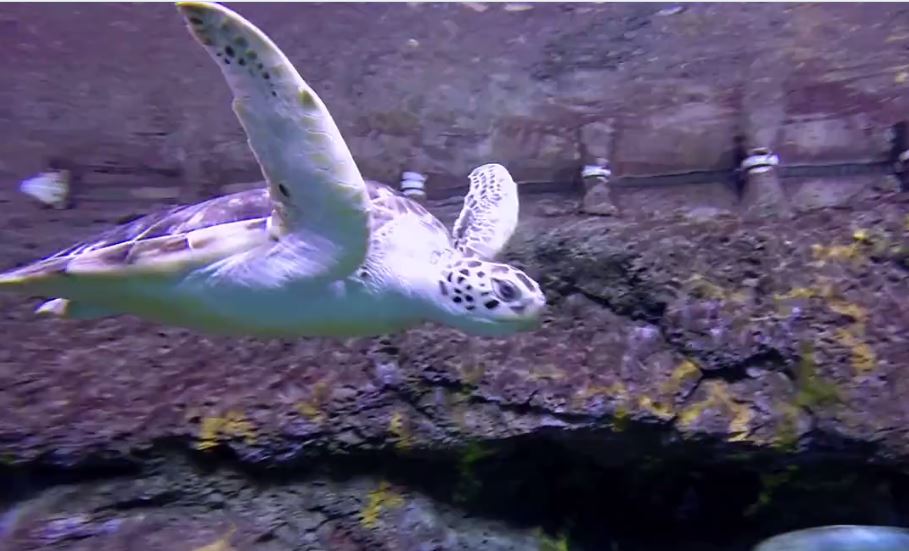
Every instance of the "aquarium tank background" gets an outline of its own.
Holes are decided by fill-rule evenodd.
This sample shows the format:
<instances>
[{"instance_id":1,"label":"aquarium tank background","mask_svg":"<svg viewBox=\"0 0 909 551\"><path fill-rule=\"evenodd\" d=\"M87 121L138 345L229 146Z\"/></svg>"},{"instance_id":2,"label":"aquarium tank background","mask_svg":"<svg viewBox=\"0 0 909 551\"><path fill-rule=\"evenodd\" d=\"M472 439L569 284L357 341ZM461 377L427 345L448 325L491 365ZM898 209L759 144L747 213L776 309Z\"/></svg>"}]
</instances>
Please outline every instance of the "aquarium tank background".
<instances>
[{"instance_id":1,"label":"aquarium tank background","mask_svg":"<svg viewBox=\"0 0 909 551\"><path fill-rule=\"evenodd\" d=\"M909 11L905 4L760 3L228 3L252 28L201 3L0 3L0 225L0 335L0 549L224 551L231 550L456 550L665 551L903 550L909 537L909 401L909 133ZM321 292L292 292L294 278L273 280L286 299L232 310L229 335L183 326L189 316L240 302L240 290L208 303L174 291L186 273L247 252L261 268L269 251L296 238L320 253L292 257L287 272L320 278ZM255 334L264 312L337 324L336 336ZM493 335L474 335L461 320L509 306L536 323ZM423 301L458 313L401 327L391 325L413 304L399 298L419 288ZM373 241L380 225L416 217L429 222ZM511 291L493 274L477 276L480 261L513 269ZM357 279L376 302L335 299ZM402 285L439 269L441 286ZM506 169L482 181L473 170L491 163ZM461 277L491 282L469 290Z\"/></svg>"}]
</instances>

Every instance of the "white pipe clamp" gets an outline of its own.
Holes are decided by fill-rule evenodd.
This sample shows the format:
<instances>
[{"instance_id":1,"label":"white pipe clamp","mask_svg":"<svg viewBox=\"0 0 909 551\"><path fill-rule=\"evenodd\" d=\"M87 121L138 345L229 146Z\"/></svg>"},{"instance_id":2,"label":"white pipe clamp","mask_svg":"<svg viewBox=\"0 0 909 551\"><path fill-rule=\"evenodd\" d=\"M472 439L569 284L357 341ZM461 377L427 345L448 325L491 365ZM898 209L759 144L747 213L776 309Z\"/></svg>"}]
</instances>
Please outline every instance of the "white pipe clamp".
<instances>
[{"instance_id":1,"label":"white pipe clamp","mask_svg":"<svg viewBox=\"0 0 909 551\"><path fill-rule=\"evenodd\" d=\"M402 178L400 184L400 189L405 196L422 198L426 196L425 189L426 176L418 172L412 171L406 171L402 173Z\"/></svg>"},{"instance_id":2,"label":"white pipe clamp","mask_svg":"<svg viewBox=\"0 0 909 551\"><path fill-rule=\"evenodd\" d=\"M607 179L611 177L612 173L610 169L606 166L598 165L584 165L581 171L581 177L584 179L599 177Z\"/></svg>"},{"instance_id":3,"label":"white pipe clamp","mask_svg":"<svg viewBox=\"0 0 909 551\"><path fill-rule=\"evenodd\" d=\"M750 155L741 162L741 169L747 173L752 172L765 172L778 165L780 161L778 155L772 153L769 149L763 148L759 148L752 151Z\"/></svg>"}]
</instances>

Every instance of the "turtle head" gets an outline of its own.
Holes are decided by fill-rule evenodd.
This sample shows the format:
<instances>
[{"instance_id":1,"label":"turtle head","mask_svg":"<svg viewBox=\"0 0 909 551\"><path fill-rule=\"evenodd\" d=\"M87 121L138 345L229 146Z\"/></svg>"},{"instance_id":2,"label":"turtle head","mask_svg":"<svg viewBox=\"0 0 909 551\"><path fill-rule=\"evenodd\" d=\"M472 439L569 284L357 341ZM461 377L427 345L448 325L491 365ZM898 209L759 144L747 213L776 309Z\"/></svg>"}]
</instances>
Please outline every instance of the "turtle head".
<instances>
[{"instance_id":1,"label":"turtle head","mask_svg":"<svg viewBox=\"0 0 909 551\"><path fill-rule=\"evenodd\" d=\"M505 264L468 258L455 261L443 271L437 283L438 303L442 306L443 316L439 321L471 334L488 336L505 335L537 327L547 301L538 284L523 271Z\"/></svg>"}]
</instances>

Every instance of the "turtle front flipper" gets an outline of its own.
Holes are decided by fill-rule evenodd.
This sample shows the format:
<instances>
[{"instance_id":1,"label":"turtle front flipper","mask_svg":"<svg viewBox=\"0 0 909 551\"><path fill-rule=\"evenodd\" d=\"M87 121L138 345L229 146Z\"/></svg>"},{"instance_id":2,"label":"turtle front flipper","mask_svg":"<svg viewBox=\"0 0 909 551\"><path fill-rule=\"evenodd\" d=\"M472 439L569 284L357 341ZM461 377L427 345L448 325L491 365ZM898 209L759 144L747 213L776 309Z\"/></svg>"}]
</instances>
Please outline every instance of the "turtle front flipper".
<instances>
[{"instance_id":1,"label":"turtle front flipper","mask_svg":"<svg viewBox=\"0 0 909 551\"><path fill-rule=\"evenodd\" d=\"M498 164L486 164L475 169L469 174L470 185L461 211L454 224L453 235L455 248L466 256L473 256L488 260L494 258L505 246L515 231L518 221L519 203L517 186L506 168Z\"/></svg>"},{"instance_id":2,"label":"turtle front flipper","mask_svg":"<svg viewBox=\"0 0 909 551\"><path fill-rule=\"evenodd\" d=\"M336 124L320 98L302 78L281 50L260 30L241 16L218 4L202 2L178 2L177 7L186 20L191 33L217 63L234 95L233 108L247 135L249 144L268 183L269 193L275 207L269 230L279 239L289 235L298 243L306 245L306 254L295 259L294 269L298 277L323 277L338 279L350 274L365 260L369 241L369 207L366 185Z\"/></svg>"}]
</instances>

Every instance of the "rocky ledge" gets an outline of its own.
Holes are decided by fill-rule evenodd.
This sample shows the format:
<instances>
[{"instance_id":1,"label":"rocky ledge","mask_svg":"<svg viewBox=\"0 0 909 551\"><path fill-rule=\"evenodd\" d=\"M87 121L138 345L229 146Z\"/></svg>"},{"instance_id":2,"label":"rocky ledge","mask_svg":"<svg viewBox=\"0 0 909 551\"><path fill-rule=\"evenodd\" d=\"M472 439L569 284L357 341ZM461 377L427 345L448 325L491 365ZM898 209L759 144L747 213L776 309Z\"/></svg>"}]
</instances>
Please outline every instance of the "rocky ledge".
<instances>
[{"instance_id":1,"label":"rocky ledge","mask_svg":"<svg viewBox=\"0 0 909 551\"><path fill-rule=\"evenodd\" d=\"M903 398L909 390L909 196L870 189L845 206L747 222L734 215L676 212L633 220L578 216L573 208L537 207L523 222L506 255L542 281L552 306L541 330L504 339L475 339L437 327L422 327L384 341L214 339L125 317L90 323L32 318L33 302L2 297L4 346L0 353L0 454L6 511L0 519L0 539L6 549L389 550L747 549L764 536L803 526L838 523L909 524L909 406ZM86 212L60 212L42 223L45 234L23 227L1 246L5 258L24 259L69 241L76 218L88 226Z\"/></svg>"}]
</instances>

